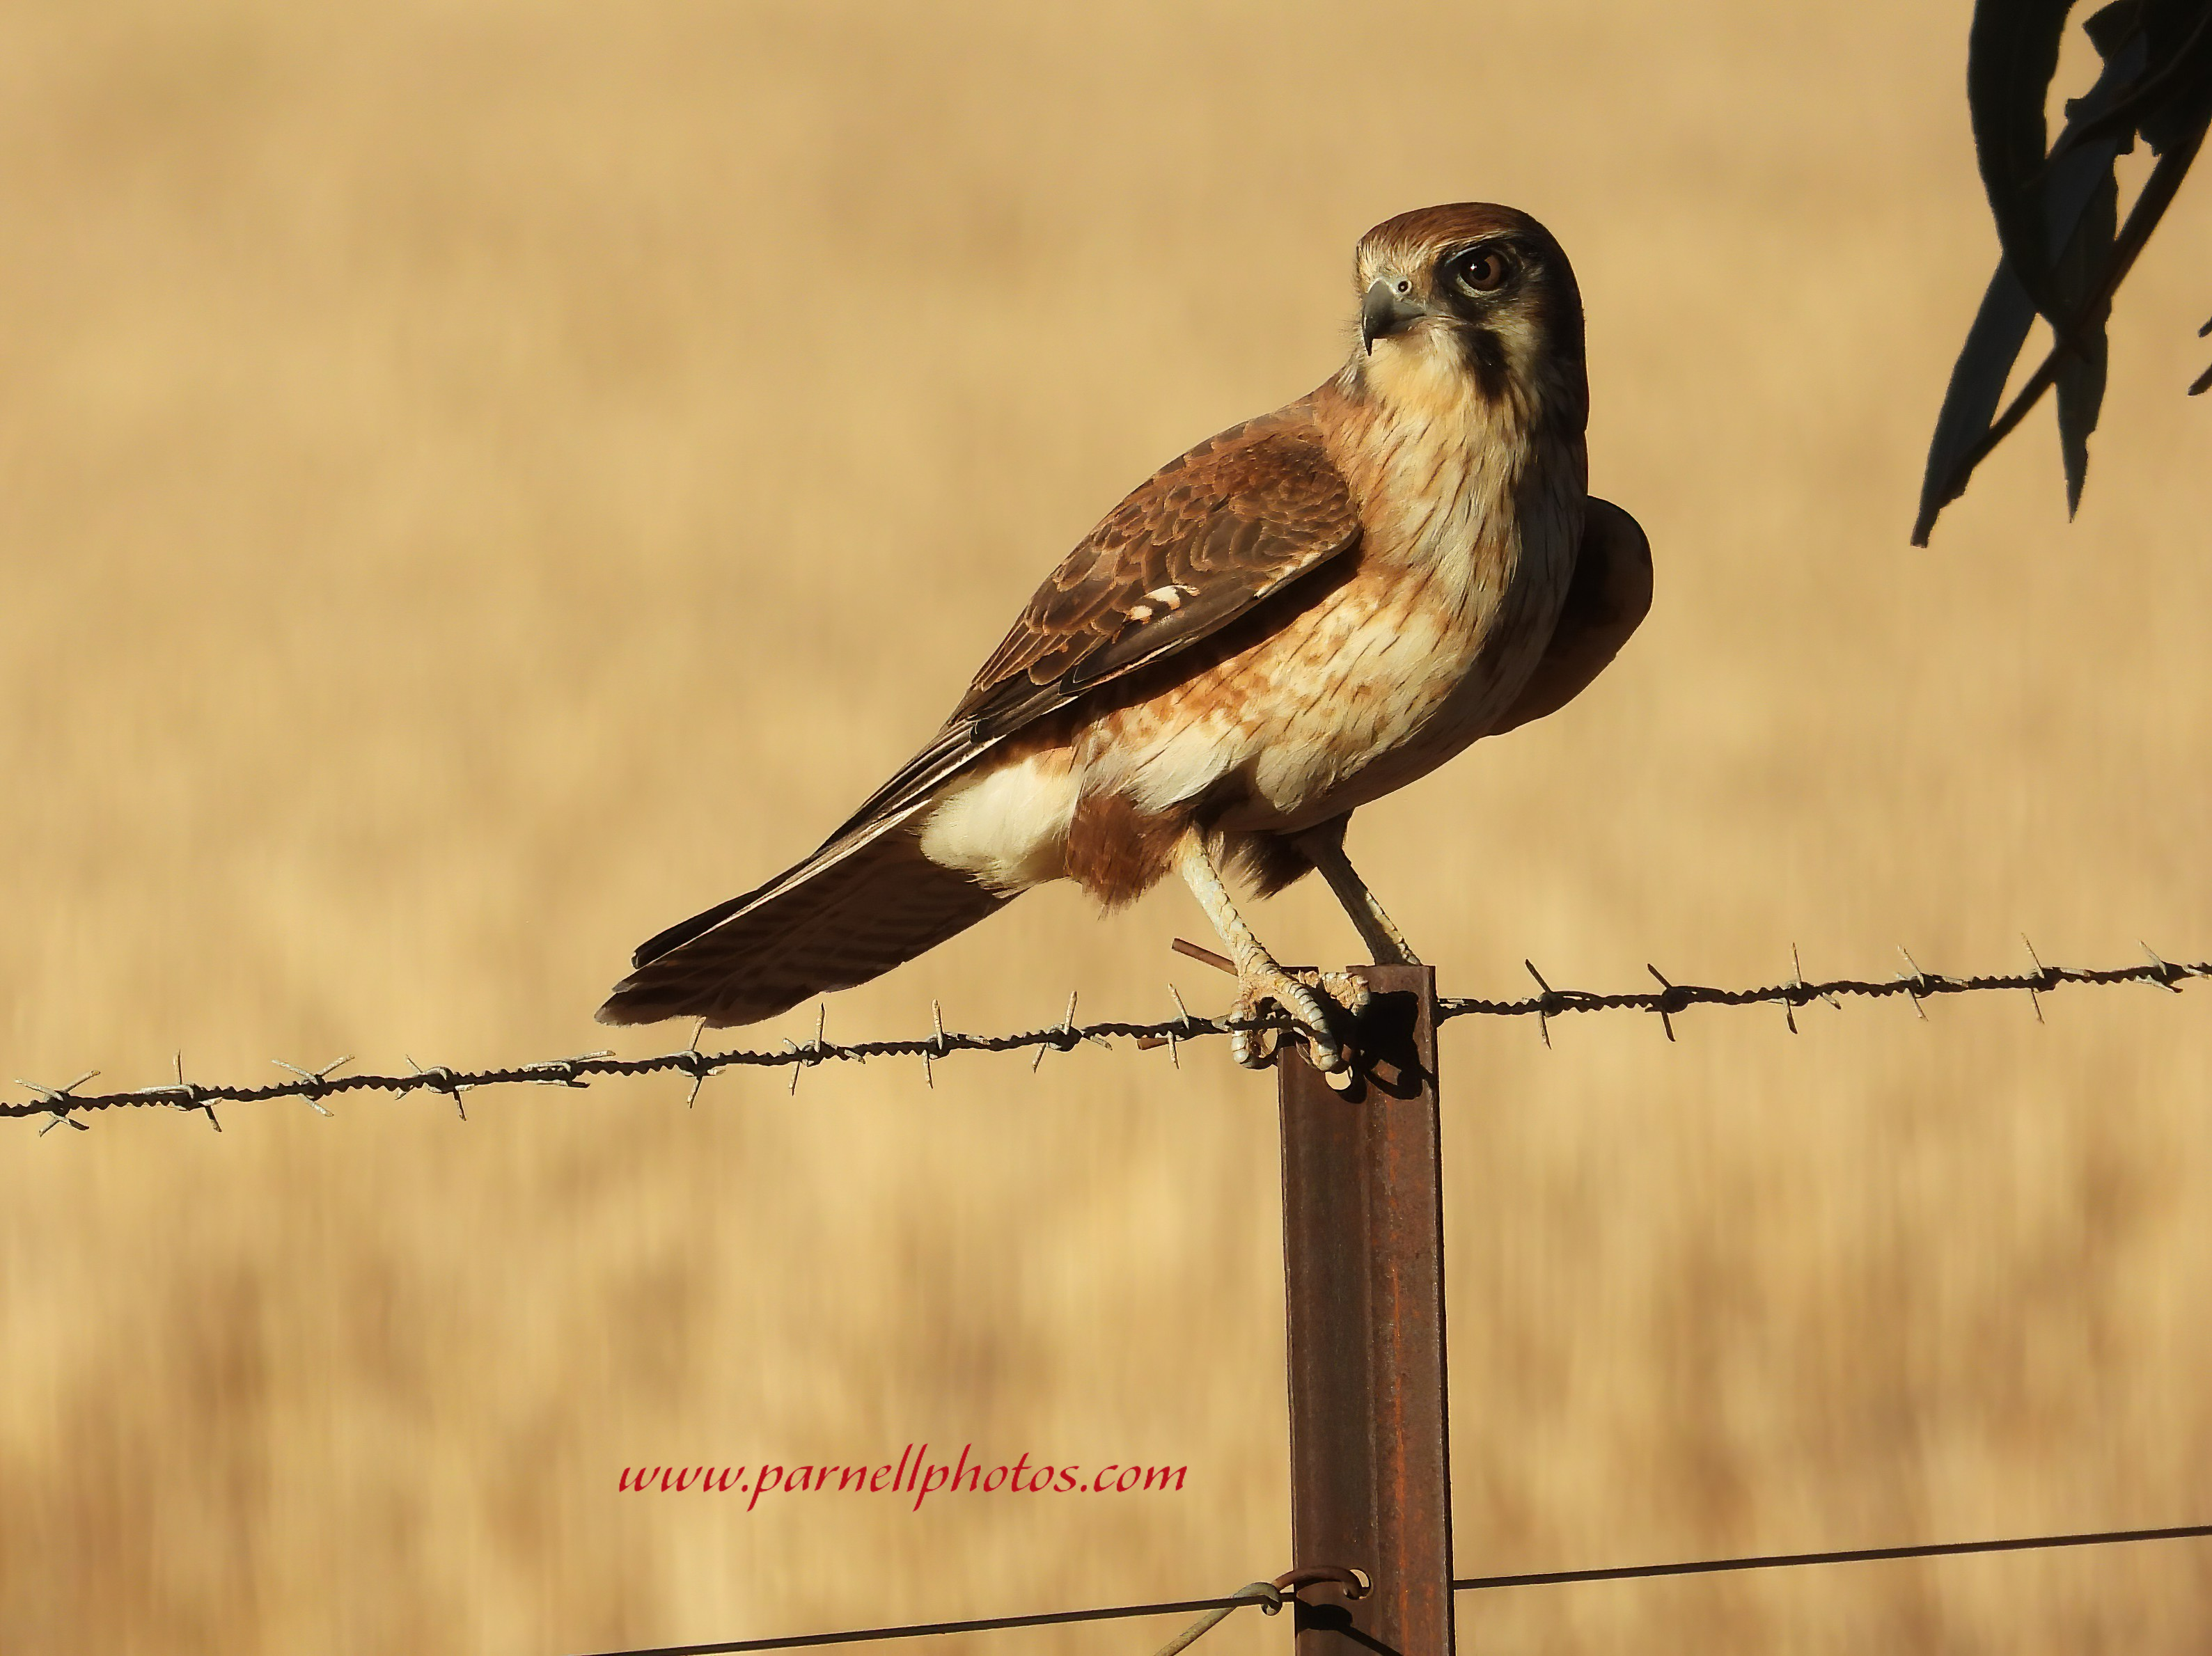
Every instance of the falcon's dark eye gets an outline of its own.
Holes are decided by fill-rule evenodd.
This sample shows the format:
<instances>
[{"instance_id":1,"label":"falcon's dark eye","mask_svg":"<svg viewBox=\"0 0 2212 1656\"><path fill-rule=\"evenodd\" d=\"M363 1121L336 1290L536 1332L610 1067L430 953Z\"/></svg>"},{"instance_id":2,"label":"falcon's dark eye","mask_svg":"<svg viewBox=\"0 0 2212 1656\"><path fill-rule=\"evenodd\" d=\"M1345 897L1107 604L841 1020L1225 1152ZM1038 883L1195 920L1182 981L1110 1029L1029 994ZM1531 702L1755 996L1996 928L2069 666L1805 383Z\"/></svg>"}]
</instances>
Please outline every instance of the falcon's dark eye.
<instances>
[{"instance_id":1,"label":"falcon's dark eye","mask_svg":"<svg viewBox=\"0 0 2212 1656\"><path fill-rule=\"evenodd\" d=\"M1504 287L1512 274L1513 264L1505 251L1494 246L1475 248L1456 257L1450 268L1454 280L1465 291L1476 294L1494 293Z\"/></svg>"}]
</instances>

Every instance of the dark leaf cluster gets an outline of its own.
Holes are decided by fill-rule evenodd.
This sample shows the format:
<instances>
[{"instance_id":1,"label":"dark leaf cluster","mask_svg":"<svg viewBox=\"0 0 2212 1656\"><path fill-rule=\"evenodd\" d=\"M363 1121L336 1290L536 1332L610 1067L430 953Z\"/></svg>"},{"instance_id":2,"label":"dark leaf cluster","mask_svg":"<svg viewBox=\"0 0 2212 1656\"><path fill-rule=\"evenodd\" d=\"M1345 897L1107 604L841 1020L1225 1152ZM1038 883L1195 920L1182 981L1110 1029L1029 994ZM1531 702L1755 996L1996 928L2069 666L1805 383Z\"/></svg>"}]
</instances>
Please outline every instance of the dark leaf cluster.
<instances>
[{"instance_id":1,"label":"dark leaf cluster","mask_svg":"<svg viewBox=\"0 0 2212 1656\"><path fill-rule=\"evenodd\" d=\"M1967 92L1978 162L2002 252L1953 372L1931 444L1912 543L1924 546L1937 513L1962 493L1975 467L2053 389L2070 513L2077 507L2106 383L2106 325L2114 294L2172 202L2212 122L2212 0L2120 0L2090 15L2083 27L2103 62L2089 92L2067 104L2064 130L2048 145L2045 108L2072 0L1978 0L1970 39ZM2115 161L2141 138L2158 159L2123 222L2119 217ZM2006 384L2038 315L2053 330L2051 349L2001 414L1996 411ZM2210 369L2188 388L2193 396L2212 385Z\"/></svg>"}]
</instances>

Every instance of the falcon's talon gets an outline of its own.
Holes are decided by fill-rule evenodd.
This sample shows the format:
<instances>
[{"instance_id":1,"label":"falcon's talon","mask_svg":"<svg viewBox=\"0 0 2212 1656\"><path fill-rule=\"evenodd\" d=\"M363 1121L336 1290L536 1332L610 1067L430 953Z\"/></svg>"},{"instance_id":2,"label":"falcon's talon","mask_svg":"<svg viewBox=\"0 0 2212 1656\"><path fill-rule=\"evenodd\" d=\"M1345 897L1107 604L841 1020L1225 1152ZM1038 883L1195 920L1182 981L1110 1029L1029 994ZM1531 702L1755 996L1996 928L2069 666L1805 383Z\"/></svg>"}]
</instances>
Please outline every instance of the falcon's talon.
<instances>
[{"instance_id":1,"label":"falcon's talon","mask_svg":"<svg viewBox=\"0 0 2212 1656\"><path fill-rule=\"evenodd\" d=\"M1326 994L1346 1012L1355 1016L1365 1010L1372 999L1372 992L1363 979L1349 969L1330 972L1316 972L1304 974L1306 980Z\"/></svg>"},{"instance_id":2,"label":"falcon's talon","mask_svg":"<svg viewBox=\"0 0 2212 1656\"><path fill-rule=\"evenodd\" d=\"M1349 970L1308 974L1327 996L1355 1019L1372 1001L1372 994L1364 981ZM1340 1042L1336 1051L1340 1062L1334 1069L1316 1064L1328 1084L1337 1092L1350 1091L1357 1079L1356 1051L1348 1044Z\"/></svg>"},{"instance_id":3,"label":"falcon's talon","mask_svg":"<svg viewBox=\"0 0 2212 1656\"><path fill-rule=\"evenodd\" d=\"M1271 1028L1232 1029L1231 1033L1231 1054L1233 1061L1244 1069L1258 1071L1271 1067L1276 1063L1282 1031ZM1262 990L1249 986L1241 989L1229 1013L1232 1022L1243 1022L1262 1015L1263 1004L1270 997Z\"/></svg>"},{"instance_id":4,"label":"falcon's talon","mask_svg":"<svg viewBox=\"0 0 2212 1656\"><path fill-rule=\"evenodd\" d=\"M1293 1032L1271 1028L1231 1031L1231 1056L1241 1066L1252 1069L1267 1068L1275 1061L1283 1034L1294 1033L1306 1040L1310 1062L1340 1091L1352 1083L1348 1047L1335 1034L1322 998L1355 1016L1370 998L1365 986L1350 973L1307 971L1293 974L1278 966L1262 953L1240 971L1241 991L1232 1008L1231 1018L1240 1022L1261 1016L1271 1001L1300 1026Z\"/></svg>"}]
</instances>

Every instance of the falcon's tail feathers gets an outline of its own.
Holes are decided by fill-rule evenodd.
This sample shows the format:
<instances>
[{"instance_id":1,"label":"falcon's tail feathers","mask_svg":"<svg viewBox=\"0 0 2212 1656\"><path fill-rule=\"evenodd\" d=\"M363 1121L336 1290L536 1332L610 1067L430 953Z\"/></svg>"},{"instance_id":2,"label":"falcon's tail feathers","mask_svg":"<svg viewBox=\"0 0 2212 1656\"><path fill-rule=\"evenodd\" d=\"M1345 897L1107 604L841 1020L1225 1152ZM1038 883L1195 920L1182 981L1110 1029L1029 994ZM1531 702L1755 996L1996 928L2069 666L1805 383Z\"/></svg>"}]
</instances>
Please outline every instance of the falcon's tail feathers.
<instances>
[{"instance_id":1,"label":"falcon's tail feathers","mask_svg":"<svg viewBox=\"0 0 2212 1656\"><path fill-rule=\"evenodd\" d=\"M992 913L1006 900L963 871L942 867L922 856L916 828L904 823L812 857L750 895L726 901L657 936L636 951L636 970L617 985L596 1016L605 1024L635 1024L678 1017L703 1018L714 1028L745 1024L771 1017L819 994L866 982L954 936Z\"/></svg>"}]
</instances>

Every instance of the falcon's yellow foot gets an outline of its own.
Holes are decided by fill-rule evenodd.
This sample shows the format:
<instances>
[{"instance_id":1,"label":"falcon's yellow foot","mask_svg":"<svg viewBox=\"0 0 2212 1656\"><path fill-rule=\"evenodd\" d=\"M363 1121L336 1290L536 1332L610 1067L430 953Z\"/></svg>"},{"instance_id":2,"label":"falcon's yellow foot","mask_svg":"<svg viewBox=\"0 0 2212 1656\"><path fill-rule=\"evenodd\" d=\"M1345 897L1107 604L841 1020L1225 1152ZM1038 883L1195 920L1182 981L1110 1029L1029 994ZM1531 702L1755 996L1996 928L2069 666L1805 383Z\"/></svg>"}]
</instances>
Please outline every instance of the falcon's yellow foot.
<instances>
[{"instance_id":1,"label":"falcon's yellow foot","mask_svg":"<svg viewBox=\"0 0 2212 1656\"><path fill-rule=\"evenodd\" d=\"M1351 1084L1352 1076L1341 1045L1332 1033L1325 1000L1353 1015L1365 1007L1370 996L1365 985L1348 972L1307 972L1292 974L1262 954L1239 964L1240 989L1231 1016L1239 1022L1261 1015L1270 1000L1279 1005L1307 1030L1311 1061L1332 1086L1342 1091ZM1275 1061L1282 1030L1267 1028L1231 1031L1232 1059L1248 1069L1267 1068Z\"/></svg>"},{"instance_id":2,"label":"falcon's yellow foot","mask_svg":"<svg viewBox=\"0 0 2212 1656\"><path fill-rule=\"evenodd\" d=\"M1240 988L1234 1016L1240 1020L1255 1016L1267 999L1278 1003L1304 1030L1314 1065L1340 1091L1350 1088L1352 1075L1323 1004L1323 996L1354 1011L1366 1002L1367 990L1346 974L1290 974L1273 959L1236 910L1220 878L1202 833L1194 827L1186 830L1177 843L1176 861L1181 872L1231 951ZM1231 1031L1231 1055L1242 1067L1258 1069L1273 1063L1281 1032L1278 1030Z\"/></svg>"}]
</instances>

